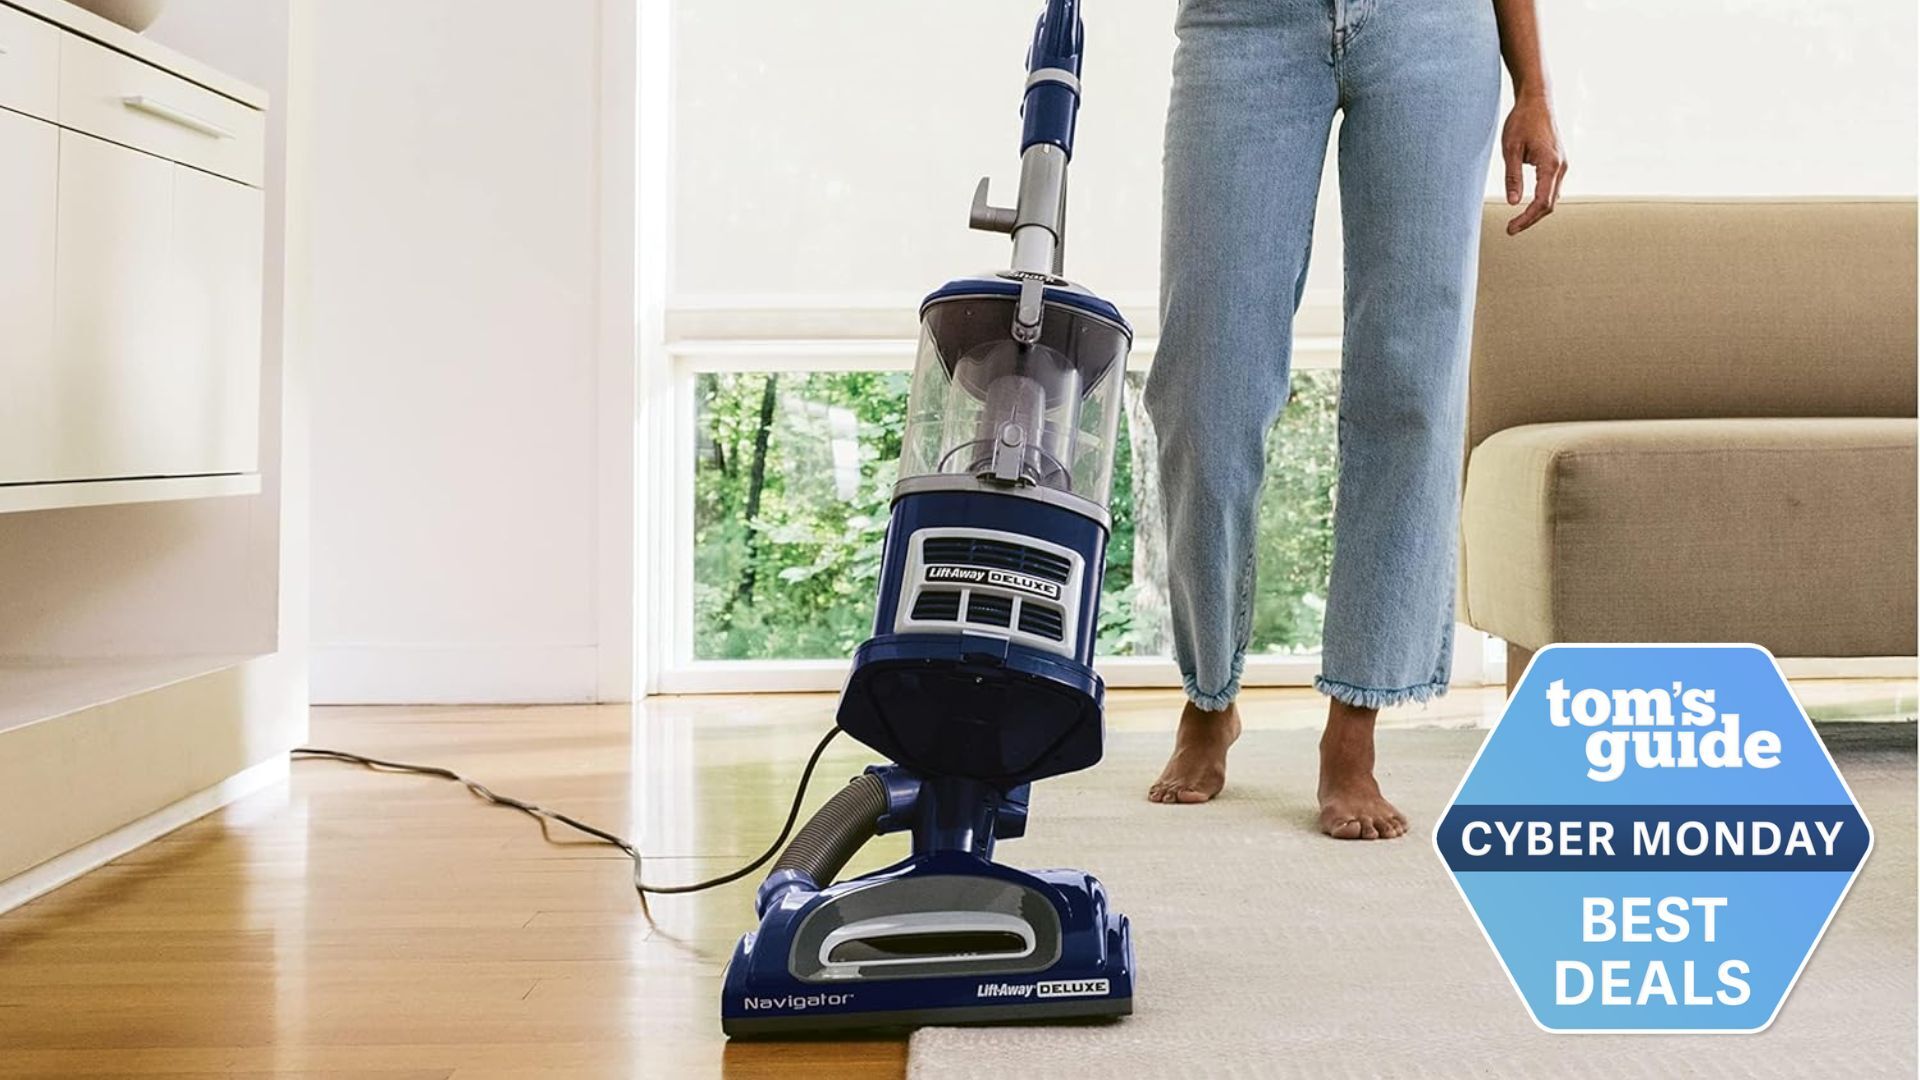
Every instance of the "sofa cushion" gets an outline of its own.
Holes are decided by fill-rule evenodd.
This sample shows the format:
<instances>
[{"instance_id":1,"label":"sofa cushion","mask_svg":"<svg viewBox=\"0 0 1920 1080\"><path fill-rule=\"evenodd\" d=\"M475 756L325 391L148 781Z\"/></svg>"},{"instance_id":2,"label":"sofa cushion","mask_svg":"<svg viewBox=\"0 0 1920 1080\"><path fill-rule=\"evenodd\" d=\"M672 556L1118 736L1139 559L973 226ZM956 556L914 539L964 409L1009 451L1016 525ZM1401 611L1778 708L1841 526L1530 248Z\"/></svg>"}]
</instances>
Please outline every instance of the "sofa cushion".
<instances>
[{"instance_id":1,"label":"sofa cushion","mask_svg":"<svg viewBox=\"0 0 1920 1080\"><path fill-rule=\"evenodd\" d=\"M1472 451L1468 464L1463 519L1464 606L1469 623L1526 648L1567 641L1757 642L1780 656L1906 656L1916 652L1916 421L1896 418L1745 419L1587 421L1523 425L1494 433Z\"/></svg>"}]
</instances>

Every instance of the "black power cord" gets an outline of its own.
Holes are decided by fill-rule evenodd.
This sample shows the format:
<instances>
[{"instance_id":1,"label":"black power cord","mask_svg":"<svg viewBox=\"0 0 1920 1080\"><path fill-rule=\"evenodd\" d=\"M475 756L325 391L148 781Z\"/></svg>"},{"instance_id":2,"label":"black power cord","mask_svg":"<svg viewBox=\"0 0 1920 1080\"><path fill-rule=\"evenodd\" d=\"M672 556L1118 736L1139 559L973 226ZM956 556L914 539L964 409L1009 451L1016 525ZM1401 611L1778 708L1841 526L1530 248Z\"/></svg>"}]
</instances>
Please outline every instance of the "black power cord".
<instances>
[{"instance_id":1,"label":"black power cord","mask_svg":"<svg viewBox=\"0 0 1920 1080\"><path fill-rule=\"evenodd\" d=\"M290 751L295 759L331 760L355 764L374 770L425 775L458 782L484 801L524 813L540 821L543 836L556 843L546 829L549 823L558 823L592 838L593 843L614 847L626 854L633 862L633 883L646 919L653 921L647 898L648 893L664 895L693 893L725 885L751 874L776 855L794 828L815 768L828 745L842 730L836 726L828 730L813 749L798 780L786 819L777 837L757 858L737 869L706 880L680 885L651 885L642 879L642 856L636 846L623 837L539 805L497 793L476 781L444 767L391 761L333 749L300 747Z\"/></svg>"}]
</instances>

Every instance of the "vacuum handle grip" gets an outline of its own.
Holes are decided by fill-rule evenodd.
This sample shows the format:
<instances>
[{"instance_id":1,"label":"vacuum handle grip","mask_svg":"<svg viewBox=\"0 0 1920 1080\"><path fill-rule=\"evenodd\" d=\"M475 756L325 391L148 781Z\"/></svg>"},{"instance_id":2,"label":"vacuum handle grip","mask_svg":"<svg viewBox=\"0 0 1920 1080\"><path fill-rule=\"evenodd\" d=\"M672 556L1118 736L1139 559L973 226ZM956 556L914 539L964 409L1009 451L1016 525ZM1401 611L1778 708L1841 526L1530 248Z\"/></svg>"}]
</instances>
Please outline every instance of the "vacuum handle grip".
<instances>
[{"instance_id":1,"label":"vacuum handle grip","mask_svg":"<svg viewBox=\"0 0 1920 1080\"><path fill-rule=\"evenodd\" d=\"M1079 74L1083 44L1083 28L1079 15L1079 0L1047 0L1046 7L1036 23L1034 38L1028 59L1029 73L1051 68L1064 69L1077 79Z\"/></svg>"},{"instance_id":2,"label":"vacuum handle grip","mask_svg":"<svg viewBox=\"0 0 1920 1080\"><path fill-rule=\"evenodd\" d=\"M1029 76L1024 93L1022 152L1037 144L1052 144L1071 157L1075 123L1081 92L1079 79L1084 41L1083 27L1079 15L1079 0L1050 0L1038 21L1028 57Z\"/></svg>"}]
</instances>

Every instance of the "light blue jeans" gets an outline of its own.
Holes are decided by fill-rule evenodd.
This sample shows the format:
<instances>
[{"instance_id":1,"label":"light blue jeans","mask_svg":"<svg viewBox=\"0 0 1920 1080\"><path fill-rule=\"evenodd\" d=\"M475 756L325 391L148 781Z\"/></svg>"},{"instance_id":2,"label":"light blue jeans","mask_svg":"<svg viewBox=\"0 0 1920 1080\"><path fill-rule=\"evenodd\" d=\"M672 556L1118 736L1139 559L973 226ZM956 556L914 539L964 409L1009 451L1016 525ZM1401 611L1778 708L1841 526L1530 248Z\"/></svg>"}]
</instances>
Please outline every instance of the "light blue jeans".
<instances>
[{"instance_id":1,"label":"light blue jeans","mask_svg":"<svg viewBox=\"0 0 1920 1080\"><path fill-rule=\"evenodd\" d=\"M1318 689L1350 705L1382 707L1444 693L1451 662L1466 368L1480 213L1500 95L1499 43L1491 0L1182 0L1166 134L1161 337L1144 398L1159 438L1175 650L1189 697L1204 709L1220 709L1236 697L1251 629L1257 503L1263 481L1265 439L1288 395L1292 319L1304 285L1316 200L1332 120L1341 112L1338 159L1345 253L1345 320L1333 554Z\"/></svg>"}]
</instances>

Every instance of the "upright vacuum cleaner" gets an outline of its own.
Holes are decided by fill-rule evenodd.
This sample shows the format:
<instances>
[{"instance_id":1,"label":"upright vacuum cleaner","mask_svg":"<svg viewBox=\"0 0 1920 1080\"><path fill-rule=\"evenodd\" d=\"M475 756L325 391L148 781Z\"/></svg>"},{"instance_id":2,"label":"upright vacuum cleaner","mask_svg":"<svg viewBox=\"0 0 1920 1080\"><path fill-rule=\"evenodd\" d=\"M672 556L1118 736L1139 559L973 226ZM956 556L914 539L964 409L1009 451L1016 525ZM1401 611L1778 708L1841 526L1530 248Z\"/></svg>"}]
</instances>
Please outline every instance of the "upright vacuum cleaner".
<instances>
[{"instance_id":1,"label":"upright vacuum cleaner","mask_svg":"<svg viewBox=\"0 0 1920 1080\"><path fill-rule=\"evenodd\" d=\"M1079 97L1082 33L1077 0L1047 0L1029 55L1017 206L989 206L985 178L974 193L971 226L1012 234L1012 269L946 283L925 298L900 469L886 540L874 635L857 649L838 709L838 726L897 763L868 769L839 792L797 833L757 892L758 928L740 940L723 980L723 1029L731 1036L810 1033L841 1028L1113 1016L1131 1012L1134 963L1127 918L1111 909L1103 885L1082 870L1023 871L992 861L994 843L1024 834L1031 782L1095 765L1103 751L1103 683L1091 666L1110 517L1106 506L1130 329L1114 305L1061 278L1066 176ZM869 837L911 830L912 855L870 875L835 882L836 875Z\"/></svg>"}]
</instances>

